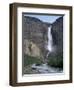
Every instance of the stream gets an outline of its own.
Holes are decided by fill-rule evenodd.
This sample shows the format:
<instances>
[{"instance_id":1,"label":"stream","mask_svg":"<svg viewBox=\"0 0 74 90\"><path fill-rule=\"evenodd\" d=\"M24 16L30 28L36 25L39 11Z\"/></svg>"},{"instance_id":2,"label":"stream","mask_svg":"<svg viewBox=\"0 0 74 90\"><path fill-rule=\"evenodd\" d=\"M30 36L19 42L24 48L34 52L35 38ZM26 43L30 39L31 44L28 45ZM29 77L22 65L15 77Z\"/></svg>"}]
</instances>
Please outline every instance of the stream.
<instances>
[{"instance_id":1,"label":"stream","mask_svg":"<svg viewBox=\"0 0 74 90\"><path fill-rule=\"evenodd\" d=\"M42 74L47 73L45 74L50 73L62 73L63 71L58 68L56 68L46 65L48 64L43 64L39 65L33 64L31 67L34 72L34 70L40 73L44 73Z\"/></svg>"}]
</instances>

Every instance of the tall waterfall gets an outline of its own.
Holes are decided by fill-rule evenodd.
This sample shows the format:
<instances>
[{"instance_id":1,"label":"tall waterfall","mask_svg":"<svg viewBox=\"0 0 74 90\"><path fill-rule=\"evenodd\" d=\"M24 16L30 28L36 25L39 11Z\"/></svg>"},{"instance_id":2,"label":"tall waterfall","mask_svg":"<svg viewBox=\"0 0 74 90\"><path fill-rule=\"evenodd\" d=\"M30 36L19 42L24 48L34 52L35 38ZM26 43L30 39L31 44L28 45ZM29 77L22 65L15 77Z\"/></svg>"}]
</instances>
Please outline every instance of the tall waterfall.
<instances>
[{"instance_id":1,"label":"tall waterfall","mask_svg":"<svg viewBox=\"0 0 74 90\"><path fill-rule=\"evenodd\" d=\"M48 38L48 42L46 44L46 48L48 52L46 54L44 59L44 63L40 65L33 64L32 67L32 71L34 69L35 70L39 73L43 73L41 74L46 73L54 73L63 72L60 70L59 72L59 68L54 68L48 65L48 58L51 52L53 52L53 49L55 49L53 46L53 41L51 31L52 26L48 27L48 32L47 36ZM51 59L50 58L50 60L51 60Z\"/></svg>"},{"instance_id":2,"label":"tall waterfall","mask_svg":"<svg viewBox=\"0 0 74 90\"><path fill-rule=\"evenodd\" d=\"M49 52L52 52L52 48L53 50L52 45L53 43L51 31L52 26L48 27L48 41L47 48Z\"/></svg>"}]
</instances>

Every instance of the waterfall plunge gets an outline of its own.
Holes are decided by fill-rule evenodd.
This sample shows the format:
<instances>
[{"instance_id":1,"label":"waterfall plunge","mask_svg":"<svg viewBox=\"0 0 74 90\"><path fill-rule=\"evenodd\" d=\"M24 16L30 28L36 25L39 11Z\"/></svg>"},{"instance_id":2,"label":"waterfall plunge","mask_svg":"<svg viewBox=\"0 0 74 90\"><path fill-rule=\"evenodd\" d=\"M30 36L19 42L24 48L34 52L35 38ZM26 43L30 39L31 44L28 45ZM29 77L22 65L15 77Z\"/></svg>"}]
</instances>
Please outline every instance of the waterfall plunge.
<instances>
[{"instance_id":1,"label":"waterfall plunge","mask_svg":"<svg viewBox=\"0 0 74 90\"><path fill-rule=\"evenodd\" d=\"M48 28L48 35L47 33L48 41L46 47L46 48L48 51L45 58L45 63L40 65L33 64L32 67L32 69L36 70L38 73L56 73L60 70L55 68L54 68L50 66L49 67L47 63L48 61L48 57L51 52L54 52L52 51L56 49L53 47L53 41L51 31L52 26L51 26L49 27ZM60 72L62 72L61 70Z\"/></svg>"},{"instance_id":2,"label":"waterfall plunge","mask_svg":"<svg viewBox=\"0 0 74 90\"><path fill-rule=\"evenodd\" d=\"M52 26L51 26L49 27L48 28L48 39L47 50L50 52L52 52L53 49L52 46L53 43L51 31Z\"/></svg>"}]
</instances>

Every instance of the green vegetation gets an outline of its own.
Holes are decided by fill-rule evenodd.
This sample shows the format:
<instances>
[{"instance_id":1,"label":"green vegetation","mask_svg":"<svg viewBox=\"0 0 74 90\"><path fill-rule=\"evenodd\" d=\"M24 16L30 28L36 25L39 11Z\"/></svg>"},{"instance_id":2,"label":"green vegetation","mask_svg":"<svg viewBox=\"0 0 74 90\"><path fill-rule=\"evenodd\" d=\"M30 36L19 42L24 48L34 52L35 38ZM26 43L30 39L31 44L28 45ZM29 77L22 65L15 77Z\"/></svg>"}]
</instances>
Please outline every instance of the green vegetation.
<instances>
[{"instance_id":1,"label":"green vegetation","mask_svg":"<svg viewBox=\"0 0 74 90\"><path fill-rule=\"evenodd\" d=\"M59 54L52 56L54 55L50 55L48 58L48 65L50 65L52 67L63 69L63 53L59 53ZM43 63L42 59L40 58L27 55L25 55L24 58L24 66L27 66L35 63L35 64L39 65Z\"/></svg>"},{"instance_id":2,"label":"green vegetation","mask_svg":"<svg viewBox=\"0 0 74 90\"><path fill-rule=\"evenodd\" d=\"M24 66L30 65L35 63L36 64L42 64L42 60L40 58L27 55L25 55L24 58Z\"/></svg>"},{"instance_id":3,"label":"green vegetation","mask_svg":"<svg viewBox=\"0 0 74 90\"><path fill-rule=\"evenodd\" d=\"M50 65L50 66L58 68L63 69L63 53L60 53L54 56L49 56L48 59L48 65Z\"/></svg>"}]
</instances>

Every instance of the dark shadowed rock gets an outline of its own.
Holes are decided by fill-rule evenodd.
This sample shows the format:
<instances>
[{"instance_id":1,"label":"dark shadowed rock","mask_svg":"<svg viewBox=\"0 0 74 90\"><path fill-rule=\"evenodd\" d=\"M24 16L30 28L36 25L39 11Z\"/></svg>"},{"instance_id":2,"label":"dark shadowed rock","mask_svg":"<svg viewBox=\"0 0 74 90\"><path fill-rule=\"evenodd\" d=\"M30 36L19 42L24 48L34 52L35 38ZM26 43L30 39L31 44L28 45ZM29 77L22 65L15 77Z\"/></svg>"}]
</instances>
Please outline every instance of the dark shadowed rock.
<instances>
[{"instance_id":1,"label":"dark shadowed rock","mask_svg":"<svg viewBox=\"0 0 74 90\"><path fill-rule=\"evenodd\" d=\"M63 17L61 17L57 19L52 25L52 30L51 31L53 39L53 44L57 46L57 51L59 52L63 52Z\"/></svg>"}]
</instances>

